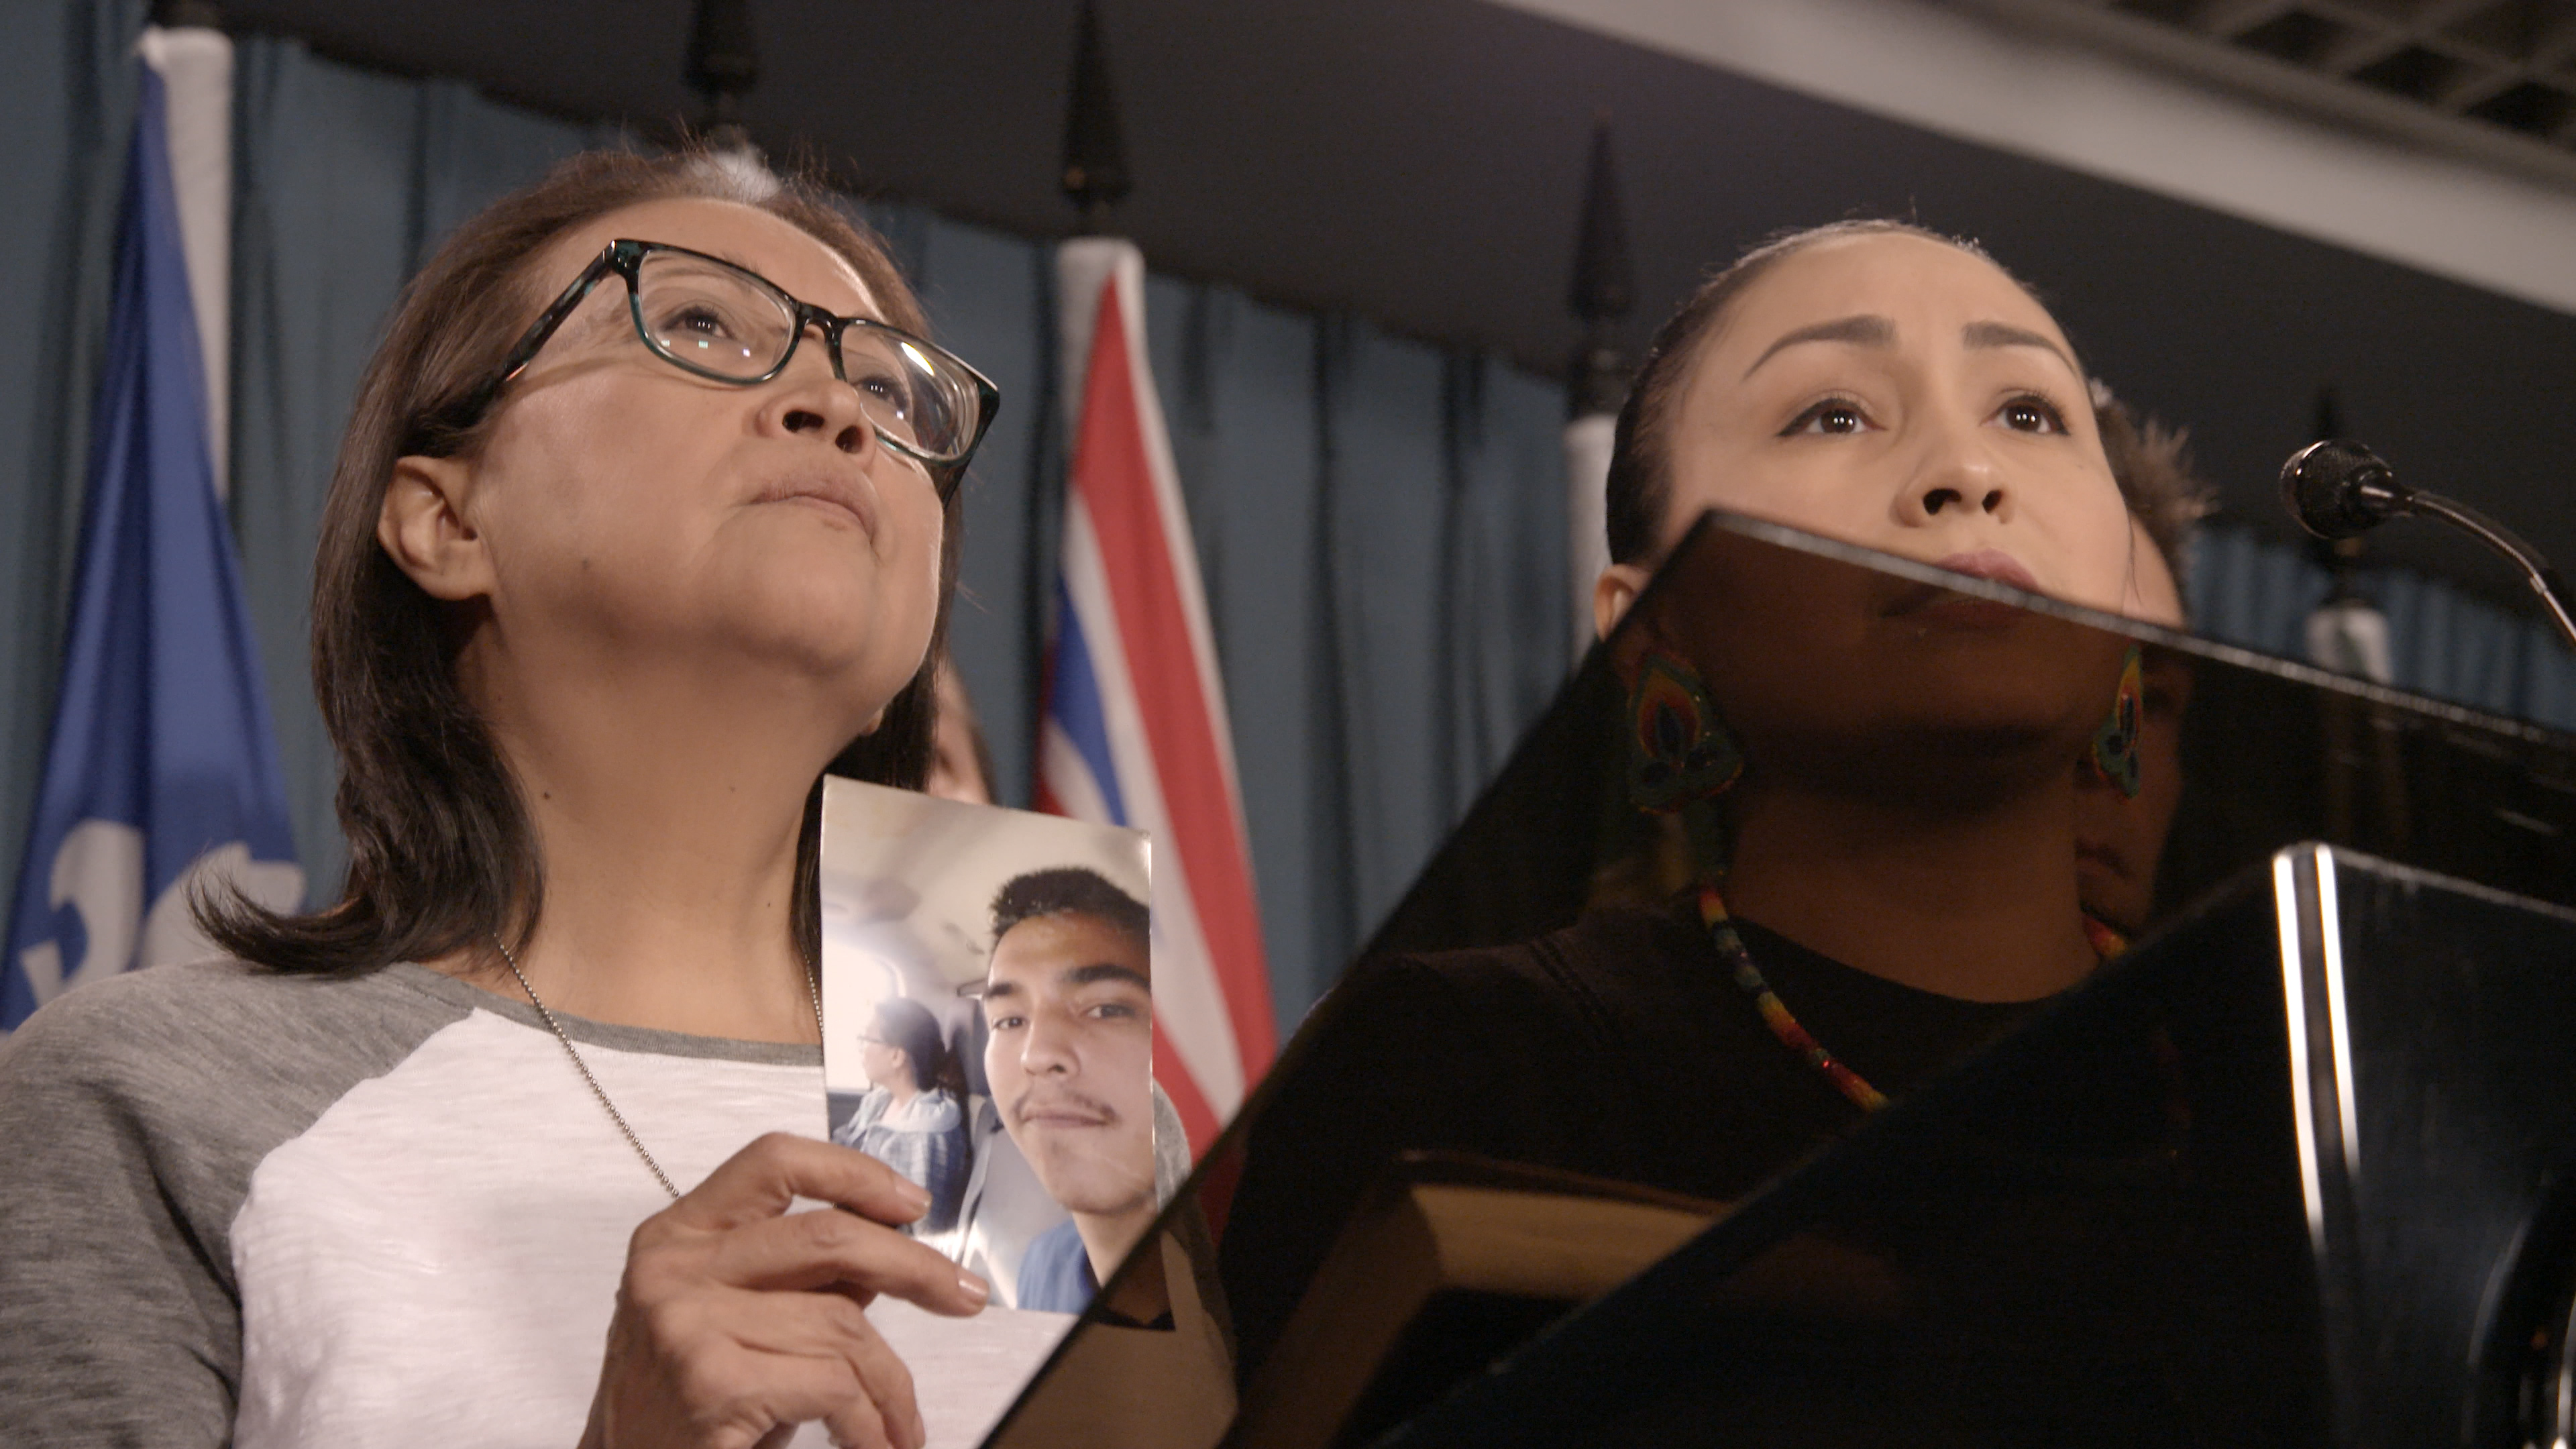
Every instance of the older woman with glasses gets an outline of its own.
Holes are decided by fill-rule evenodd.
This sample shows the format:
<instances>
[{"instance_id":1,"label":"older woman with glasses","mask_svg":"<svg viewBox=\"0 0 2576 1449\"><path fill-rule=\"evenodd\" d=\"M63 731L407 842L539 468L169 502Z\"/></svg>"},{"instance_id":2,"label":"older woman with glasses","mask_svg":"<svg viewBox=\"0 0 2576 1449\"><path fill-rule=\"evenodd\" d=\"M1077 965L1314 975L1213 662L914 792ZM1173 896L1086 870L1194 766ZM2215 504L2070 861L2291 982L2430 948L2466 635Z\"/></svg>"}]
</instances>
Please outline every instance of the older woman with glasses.
<instances>
[{"instance_id":1,"label":"older woman with glasses","mask_svg":"<svg viewBox=\"0 0 2576 1449\"><path fill-rule=\"evenodd\" d=\"M901 1232L930 1198L870 1157L816 1138L822 1127L814 878L822 774L918 786L932 742L932 670L955 570L957 479L996 406L991 384L925 339L919 307L879 247L819 197L732 158L588 155L467 223L409 287L361 387L323 518L314 601L315 687L339 753L351 865L341 899L309 915L272 915L237 900L202 903L208 931L237 958L110 979L57 1000L0 1049L0 1439L12 1444L754 1445L819 1420L838 1444L919 1445L924 1434L909 1375L860 1310L881 1293L953 1315L980 1309L987 1286ZM843 1210L789 1213L799 1197Z\"/></svg>"}]
</instances>

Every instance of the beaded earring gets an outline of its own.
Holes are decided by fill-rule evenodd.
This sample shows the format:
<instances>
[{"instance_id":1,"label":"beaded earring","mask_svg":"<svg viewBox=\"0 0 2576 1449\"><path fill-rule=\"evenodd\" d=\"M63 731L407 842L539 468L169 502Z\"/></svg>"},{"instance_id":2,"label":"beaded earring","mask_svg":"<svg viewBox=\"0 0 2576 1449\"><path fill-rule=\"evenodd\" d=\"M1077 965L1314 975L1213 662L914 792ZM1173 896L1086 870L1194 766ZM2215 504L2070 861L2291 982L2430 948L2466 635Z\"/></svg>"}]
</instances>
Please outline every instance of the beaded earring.
<instances>
[{"instance_id":1,"label":"beaded earring","mask_svg":"<svg viewBox=\"0 0 2576 1449\"><path fill-rule=\"evenodd\" d=\"M1652 649L1641 660L1629 698L1631 795L1639 810L1670 814L1732 787L1744 768L1744 758L1721 721L1697 671L1682 658L1661 649Z\"/></svg>"},{"instance_id":2,"label":"beaded earring","mask_svg":"<svg viewBox=\"0 0 2576 1449\"><path fill-rule=\"evenodd\" d=\"M2134 643L2127 649L2111 714L2093 736L2090 755L2092 766L2127 798L2135 799L2141 788L2139 742L2143 704L2142 651Z\"/></svg>"}]
</instances>

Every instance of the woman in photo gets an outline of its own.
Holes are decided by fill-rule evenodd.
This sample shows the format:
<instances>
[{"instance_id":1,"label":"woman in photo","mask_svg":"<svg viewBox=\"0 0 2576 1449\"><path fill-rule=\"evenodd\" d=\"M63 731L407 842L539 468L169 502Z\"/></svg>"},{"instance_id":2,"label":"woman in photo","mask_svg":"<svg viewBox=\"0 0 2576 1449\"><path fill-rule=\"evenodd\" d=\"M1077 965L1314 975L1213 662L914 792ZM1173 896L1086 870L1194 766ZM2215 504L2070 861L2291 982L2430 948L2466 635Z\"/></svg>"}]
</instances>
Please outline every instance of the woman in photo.
<instances>
[{"instance_id":1,"label":"woman in photo","mask_svg":"<svg viewBox=\"0 0 2576 1449\"><path fill-rule=\"evenodd\" d=\"M834 1139L886 1164L930 1195L930 1206L909 1228L916 1234L943 1233L954 1227L973 1163L962 1105L963 1077L932 1013L915 1001L891 996L874 1007L859 1059L871 1086Z\"/></svg>"},{"instance_id":2,"label":"woman in photo","mask_svg":"<svg viewBox=\"0 0 2576 1449\"><path fill-rule=\"evenodd\" d=\"M925 339L921 309L879 246L820 195L737 156L588 154L465 224L412 281L361 384L321 526L313 610L315 685L342 764L339 806L352 857L342 897L308 916L212 900L201 914L233 959L112 977L57 999L0 1048L0 1440L19 1445L754 1445L818 1421L838 1444L917 1446L924 1434L910 1376L860 1310L882 1293L949 1315L976 1312L987 1286L904 1233L933 1196L866 1155L822 1140L814 803L824 770L917 787L930 757L933 658L955 575L958 478L996 404L989 383Z\"/></svg>"}]
</instances>

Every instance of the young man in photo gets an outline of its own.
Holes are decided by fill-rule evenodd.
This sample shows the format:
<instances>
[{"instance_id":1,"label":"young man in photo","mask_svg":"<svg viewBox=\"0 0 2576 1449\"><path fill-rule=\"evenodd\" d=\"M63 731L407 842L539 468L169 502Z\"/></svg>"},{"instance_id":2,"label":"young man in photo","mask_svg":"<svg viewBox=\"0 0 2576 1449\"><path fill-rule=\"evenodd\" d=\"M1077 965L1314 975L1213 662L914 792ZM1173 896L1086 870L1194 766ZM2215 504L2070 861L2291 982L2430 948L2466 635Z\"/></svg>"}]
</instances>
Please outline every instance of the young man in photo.
<instances>
[{"instance_id":1,"label":"young man in photo","mask_svg":"<svg viewBox=\"0 0 2576 1449\"><path fill-rule=\"evenodd\" d=\"M1070 1222L1033 1240L1019 1268L1016 1300L1020 1308L1079 1313L1153 1220L1156 1206L1151 1060L1149 909L1093 870L1070 867L1025 873L1004 885L994 900L994 943L981 1000L989 1032L985 1069L1005 1129L1047 1191L1071 1215Z\"/></svg>"}]
</instances>

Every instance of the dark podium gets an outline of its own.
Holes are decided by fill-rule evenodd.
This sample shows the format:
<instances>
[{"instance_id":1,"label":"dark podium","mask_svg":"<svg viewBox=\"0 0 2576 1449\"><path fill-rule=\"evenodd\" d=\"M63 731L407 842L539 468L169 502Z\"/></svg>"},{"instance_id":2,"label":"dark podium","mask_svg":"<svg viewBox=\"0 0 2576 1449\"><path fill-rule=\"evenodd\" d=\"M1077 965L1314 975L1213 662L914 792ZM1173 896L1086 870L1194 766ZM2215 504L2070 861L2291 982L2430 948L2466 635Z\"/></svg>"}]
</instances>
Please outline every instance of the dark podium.
<instances>
[{"instance_id":1,"label":"dark podium","mask_svg":"<svg viewBox=\"0 0 2576 1449\"><path fill-rule=\"evenodd\" d=\"M2576 1234L2576 918L2321 846L2281 853L2032 1024L1742 1206L1716 1228L1523 1349L1499 1371L1429 1407L1384 1443L1488 1443L2550 1445L2567 1441ZM1842 1256L1842 1283L1733 1292L1773 1255L1802 1245Z\"/></svg>"},{"instance_id":2,"label":"dark podium","mask_svg":"<svg viewBox=\"0 0 2576 1449\"><path fill-rule=\"evenodd\" d=\"M1035 1381L992 1444L2189 1444L2558 1446L2576 1433L2576 739L1945 575L1757 522L1711 516L1634 614L1712 609L1714 578L1828 605L1839 591L1930 584L2024 608L2072 660L2141 644L2168 789L2119 819L2133 839L2087 839L2086 911L2136 930L2136 945L1992 1040L1708 1215L1705 1231L1660 1198L1589 1216L1579 1186L1547 1199L1577 1208L1510 1219L1533 1259L1573 1264L1611 1222L1676 1235L1589 1291L1541 1273L1432 1300L1410 1335L1376 1331L1389 1281L1453 1240L1346 1229L1324 1272L1300 1273L1289 1333L1259 1328L1276 1274L1244 1276L1224 1248L1245 1174L1295 1182L1302 1167L1264 1116L1316 1109L1299 1072L1349 1034L1385 1030L1328 997L1110 1291ZM1361 959L1530 941L1614 900L1650 898L1682 883L1680 826L1644 823L1622 804L1620 637L1579 673ZM1317 1176L1314 1211L1326 1227L1354 1222L1353 1198ZM1234 1410L1158 1414L1176 1378ZM1319 1385L1347 1379L1368 1389L1318 1409ZM1354 1274L1355 1242L1381 1258ZM1387 1178L1358 1201L1385 1207Z\"/></svg>"}]
</instances>

